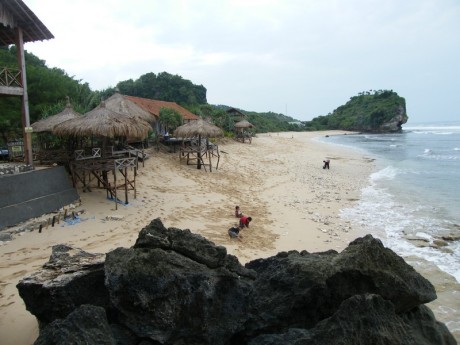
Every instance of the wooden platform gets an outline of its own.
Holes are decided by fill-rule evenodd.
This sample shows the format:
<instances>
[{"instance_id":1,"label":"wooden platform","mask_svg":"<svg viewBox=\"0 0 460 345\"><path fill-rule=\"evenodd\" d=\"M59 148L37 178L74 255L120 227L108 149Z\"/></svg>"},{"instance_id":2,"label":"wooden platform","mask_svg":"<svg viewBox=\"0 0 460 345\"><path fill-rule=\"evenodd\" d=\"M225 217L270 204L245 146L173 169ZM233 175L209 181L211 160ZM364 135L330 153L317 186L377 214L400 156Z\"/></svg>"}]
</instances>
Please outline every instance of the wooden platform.
<instances>
[{"instance_id":1,"label":"wooden platform","mask_svg":"<svg viewBox=\"0 0 460 345\"><path fill-rule=\"evenodd\" d=\"M220 159L220 155L218 145L210 143L205 140L200 145L196 142L192 141L189 145L180 147L179 154L180 162L185 160L187 165L196 165L199 170L202 166L206 172L206 167L209 167L210 172L212 172L212 158L218 159L217 160L215 168L217 171ZM207 159L207 162L204 160Z\"/></svg>"},{"instance_id":2,"label":"wooden platform","mask_svg":"<svg viewBox=\"0 0 460 345\"><path fill-rule=\"evenodd\" d=\"M128 204L129 191L134 191L134 200L136 197L136 179L138 164L138 157L111 158L91 157L86 158L74 159L70 164L72 179L74 187L81 183L83 192L91 192L91 188L101 188L106 190L108 199L114 200L117 210L117 204L120 203ZM119 199L118 190L124 191L124 203Z\"/></svg>"}]
</instances>

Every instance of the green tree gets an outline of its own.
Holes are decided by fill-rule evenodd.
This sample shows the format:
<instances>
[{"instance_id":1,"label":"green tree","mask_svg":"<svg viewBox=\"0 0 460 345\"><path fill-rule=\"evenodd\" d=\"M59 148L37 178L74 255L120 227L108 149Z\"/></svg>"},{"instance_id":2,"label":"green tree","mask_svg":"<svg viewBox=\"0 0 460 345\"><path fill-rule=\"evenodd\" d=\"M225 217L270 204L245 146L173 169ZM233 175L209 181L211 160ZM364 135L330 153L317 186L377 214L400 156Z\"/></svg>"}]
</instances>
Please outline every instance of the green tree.
<instances>
[{"instance_id":1,"label":"green tree","mask_svg":"<svg viewBox=\"0 0 460 345\"><path fill-rule=\"evenodd\" d=\"M122 94L123 94L145 98L175 102L183 106L190 105L206 104L206 89L201 85L194 85L191 81L184 79L180 76L171 74L166 72L162 72L157 75L154 73L150 72L141 76L136 80L129 79L129 80L118 82L117 87Z\"/></svg>"},{"instance_id":2,"label":"green tree","mask_svg":"<svg viewBox=\"0 0 460 345\"><path fill-rule=\"evenodd\" d=\"M162 125L166 130L171 131L175 129L182 124L182 116L180 113L173 109L169 108L160 108L159 120Z\"/></svg>"},{"instance_id":3,"label":"green tree","mask_svg":"<svg viewBox=\"0 0 460 345\"><path fill-rule=\"evenodd\" d=\"M31 123L48 116L53 115L63 110L65 105L66 96L69 96L76 111L84 113L97 106L95 95L98 93L91 91L87 83L82 83L67 75L65 71L57 68L47 68L45 61L26 51L25 53L27 81L28 87L29 111L30 119ZM2 142L22 137L22 117L20 97L1 97L0 102L1 119L0 122L0 138ZM16 56L16 46L11 46L10 48L0 48L0 66L12 69L18 69Z\"/></svg>"}]
</instances>

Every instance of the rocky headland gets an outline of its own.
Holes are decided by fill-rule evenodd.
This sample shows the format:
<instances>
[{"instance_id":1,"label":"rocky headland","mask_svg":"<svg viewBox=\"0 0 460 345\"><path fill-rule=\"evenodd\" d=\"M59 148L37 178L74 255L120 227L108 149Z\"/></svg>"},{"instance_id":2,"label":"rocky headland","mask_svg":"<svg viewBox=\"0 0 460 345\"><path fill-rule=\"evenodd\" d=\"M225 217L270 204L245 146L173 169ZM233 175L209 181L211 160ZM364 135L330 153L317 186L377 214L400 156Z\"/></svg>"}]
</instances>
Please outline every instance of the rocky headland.
<instances>
[{"instance_id":1,"label":"rocky headland","mask_svg":"<svg viewBox=\"0 0 460 345\"><path fill-rule=\"evenodd\" d=\"M333 250L316 253L294 251L282 252L270 258L253 260L242 266L236 257L228 254L225 248L189 231L165 227L158 218L141 230L134 246L130 248L118 248L106 254L92 254L64 245L54 246L51 257L41 270L21 280L17 287L28 309L39 320L40 334L35 344L249 344L374 344L429 345L456 344L455 340L444 324L437 321L429 308L424 305L436 299L436 292L431 283L420 275L400 257L370 235L354 240L340 253Z\"/></svg>"}]
</instances>

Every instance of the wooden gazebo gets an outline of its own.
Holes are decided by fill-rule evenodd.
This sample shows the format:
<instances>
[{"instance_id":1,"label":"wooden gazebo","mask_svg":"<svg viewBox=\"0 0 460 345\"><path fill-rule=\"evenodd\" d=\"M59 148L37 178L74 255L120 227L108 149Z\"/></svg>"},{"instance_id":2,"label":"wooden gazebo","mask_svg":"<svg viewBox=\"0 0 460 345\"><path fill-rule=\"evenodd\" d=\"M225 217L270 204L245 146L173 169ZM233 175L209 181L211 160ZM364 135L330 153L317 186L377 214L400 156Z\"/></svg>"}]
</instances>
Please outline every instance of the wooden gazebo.
<instances>
[{"instance_id":1,"label":"wooden gazebo","mask_svg":"<svg viewBox=\"0 0 460 345\"><path fill-rule=\"evenodd\" d=\"M26 70L24 52L24 43L54 39L53 35L31 10L26 6L22 0L0 0L0 46L7 46L14 44L17 48L17 58L18 70L5 67L0 67L0 95L20 96L22 105L22 120L25 160L26 164L33 165L31 138L31 133L28 95L26 77Z\"/></svg>"}]
</instances>

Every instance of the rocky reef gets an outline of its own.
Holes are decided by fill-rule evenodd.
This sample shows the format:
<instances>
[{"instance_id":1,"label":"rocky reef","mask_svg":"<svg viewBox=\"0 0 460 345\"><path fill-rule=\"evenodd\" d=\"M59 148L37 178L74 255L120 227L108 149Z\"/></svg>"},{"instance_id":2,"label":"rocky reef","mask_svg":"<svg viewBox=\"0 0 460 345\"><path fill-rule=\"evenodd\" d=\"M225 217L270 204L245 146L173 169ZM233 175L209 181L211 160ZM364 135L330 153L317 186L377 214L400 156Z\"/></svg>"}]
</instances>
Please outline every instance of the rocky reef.
<instances>
[{"instance_id":1,"label":"rocky reef","mask_svg":"<svg viewBox=\"0 0 460 345\"><path fill-rule=\"evenodd\" d=\"M203 344L248 344L252 345L285 344L402 344L432 345L456 344L455 340L444 324L438 322L425 304L437 298L434 287L401 258L370 235L355 240L342 252L331 251L315 253L293 251L280 253L273 257L255 260L242 266L234 256L227 254L226 249L186 230L165 227L157 218L141 231L133 248L118 248L106 254L92 254L62 245L54 247L50 260L41 270L19 282L17 288L28 309L39 320L40 334L35 344Z\"/></svg>"}]
</instances>

